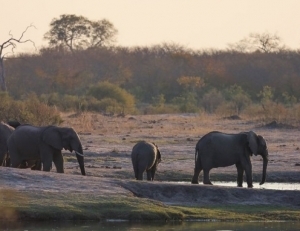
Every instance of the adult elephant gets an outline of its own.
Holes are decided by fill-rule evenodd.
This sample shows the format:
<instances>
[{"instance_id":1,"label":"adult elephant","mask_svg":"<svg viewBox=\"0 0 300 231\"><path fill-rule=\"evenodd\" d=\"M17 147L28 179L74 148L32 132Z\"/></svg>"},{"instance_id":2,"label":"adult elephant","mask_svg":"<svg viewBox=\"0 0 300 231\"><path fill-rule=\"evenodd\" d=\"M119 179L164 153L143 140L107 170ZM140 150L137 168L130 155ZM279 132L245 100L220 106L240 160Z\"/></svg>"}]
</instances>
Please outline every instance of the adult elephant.
<instances>
[{"instance_id":1,"label":"adult elephant","mask_svg":"<svg viewBox=\"0 0 300 231\"><path fill-rule=\"evenodd\" d=\"M242 188L243 180L243 174L246 173L247 184L249 188L253 188L252 179L252 169L251 158L252 154L257 155L261 155L263 159L263 169L262 178L260 185L264 183L266 179L266 172L268 160L268 151L266 141L262 136L258 135L252 131L235 134L228 134L215 131L207 134L200 139L197 144L195 149L195 165L194 174L192 180L192 184L198 184L198 178L202 169L203 171L203 184L211 184L209 177L209 171L214 168L230 166L235 164L237 169L237 186Z\"/></svg>"},{"instance_id":2,"label":"adult elephant","mask_svg":"<svg viewBox=\"0 0 300 231\"><path fill-rule=\"evenodd\" d=\"M32 160L22 161L22 162L19 166L19 168L31 168L33 170L40 170L42 169L41 160L39 159L37 160ZM21 125L22 124L18 121L12 120L10 121L8 121L7 124L12 127L13 127L13 130L17 128L17 127ZM9 165L10 167L10 158L9 154L7 154L5 159L4 160L3 165L8 167Z\"/></svg>"},{"instance_id":3,"label":"adult elephant","mask_svg":"<svg viewBox=\"0 0 300 231\"><path fill-rule=\"evenodd\" d=\"M15 129L9 125L3 122L1 122L0 125L0 166L8 166L9 164L8 150L7 141L8 139Z\"/></svg>"},{"instance_id":4,"label":"adult elephant","mask_svg":"<svg viewBox=\"0 0 300 231\"><path fill-rule=\"evenodd\" d=\"M159 150L156 144L147 142L145 141L141 141L134 145L134 146L132 150L131 157L134 171L135 175L135 179L139 180L143 180L143 174L146 170L147 174L147 180L149 181L153 181L157 166L161 161L161 155Z\"/></svg>"},{"instance_id":5,"label":"adult elephant","mask_svg":"<svg viewBox=\"0 0 300 231\"><path fill-rule=\"evenodd\" d=\"M64 166L62 153L61 149L69 150L70 152L75 151L82 175L85 175L84 161L82 144L76 132L72 128L52 126L38 127L30 125L22 125L17 127L8 140L8 148L10 156L11 166L24 168L24 164L34 163L36 164L40 162L43 167L43 171L50 171L52 167L52 160L54 163L58 173L64 173Z\"/></svg>"}]
</instances>

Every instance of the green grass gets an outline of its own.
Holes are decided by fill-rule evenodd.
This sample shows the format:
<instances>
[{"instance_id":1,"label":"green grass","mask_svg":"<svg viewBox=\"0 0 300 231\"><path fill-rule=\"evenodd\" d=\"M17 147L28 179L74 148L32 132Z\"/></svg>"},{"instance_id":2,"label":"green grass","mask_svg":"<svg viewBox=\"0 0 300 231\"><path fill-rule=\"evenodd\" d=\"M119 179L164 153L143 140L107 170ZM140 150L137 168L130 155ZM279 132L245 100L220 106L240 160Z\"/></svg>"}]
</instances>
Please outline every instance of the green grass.
<instances>
[{"instance_id":1,"label":"green grass","mask_svg":"<svg viewBox=\"0 0 300 231\"><path fill-rule=\"evenodd\" d=\"M0 190L0 201L1 219L10 220L100 220L113 219L140 220L146 221L149 220L163 221L170 220L206 220L229 221L272 221L277 220L300 221L300 210L282 207L242 205L222 206L189 207L185 206L169 206L157 201L144 198L139 198L131 196L114 197L112 196L103 197L96 195L80 193L70 193L72 194L49 192L38 192L26 193L9 190Z\"/></svg>"}]
</instances>

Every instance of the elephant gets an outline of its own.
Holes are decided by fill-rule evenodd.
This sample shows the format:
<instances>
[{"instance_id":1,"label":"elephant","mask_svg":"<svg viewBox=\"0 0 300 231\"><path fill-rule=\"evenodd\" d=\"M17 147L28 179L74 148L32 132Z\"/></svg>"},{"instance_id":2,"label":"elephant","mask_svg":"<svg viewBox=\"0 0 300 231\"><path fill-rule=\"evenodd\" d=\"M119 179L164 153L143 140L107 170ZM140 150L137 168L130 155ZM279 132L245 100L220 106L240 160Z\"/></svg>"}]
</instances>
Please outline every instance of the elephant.
<instances>
[{"instance_id":1,"label":"elephant","mask_svg":"<svg viewBox=\"0 0 300 231\"><path fill-rule=\"evenodd\" d=\"M0 125L0 166L7 166L9 165L8 150L7 141L8 139L15 129L11 126L3 122L1 122Z\"/></svg>"},{"instance_id":2,"label":"elephant","mask_svg":"<svg viewBox=\"0 0 300 231\"><path fill-rule=\"evenodd\" d=\"M61 149L69 150L70 152L75 151L77 159L82 175L86 175L85 171L83 150L81 142L77 134L73 128L52 126L37 127L30 125L19 125L8 139L8 147L10 158L10 167L20 168L33 167L37 170L41 170L41 166L43 166L43 171L50 171L52 167L52 160L54 163L58 173L64 173L64 166L62 153Z\"/></svg>"},{"instance_id":3,"label":"elephant","mask_svg":"<svg viewBox=\"0 0 300 231\"><path fill-rule=\"evenodd\" d=\"M257 155L261 155L263 159L263 167L262 178L260 185L264 184L266 177L266 173L268 161L268 151L266 142L264 138L252 131L235 134L228 134L216 131L213 131L203 136L196 145L195 152L195 164L194 173L191 184L198 184L198 180L201 170L203 170L203 184L212 184L209 178L209 171L214 168L230 166L235 164L237 169L237 186L242 188L243 180L243 174L246 173L246 177L248 188L253 188L251 158L252 154Z\"/></svg>"},{"instance_id":4,"label":"elephant","mask_svg":"<svg viewBox=\"0 0 300 231\"><path fill-rule=\"evenodd\" d=\"M5 149L2 149L5 145L7 150L5 153L2 151L0 151L0 160L2 164L2 166L9 167L10 165L10 157L8 153L8 151L7 142L8 138L15 129L16 128L21 125L18 121L8 121L7 124L2 122L0 124L0 149L3 150ZM41 165L41 160L27 161L24 160L19 167L20 168L30 168L33 170L41 170L42 166ZM5 140L5 144L4 142Z\"/></svg>"},{"instance_id":5,"label":"elephant","mask_svg":"<svg viewBox=\"0 0 300 231\"><path fill-rule=\"evenodd\" d=\"M143 180L143 174L146 170L147 174L147 179L148 181L152 181L154 180L154 176L158 165L161 161L161 154L156 144L155 143L151 143L144 141L140 141L136 144L135 144L132 150L131 155L132 162L136 180Z\"/></svg>"}]
</instances>

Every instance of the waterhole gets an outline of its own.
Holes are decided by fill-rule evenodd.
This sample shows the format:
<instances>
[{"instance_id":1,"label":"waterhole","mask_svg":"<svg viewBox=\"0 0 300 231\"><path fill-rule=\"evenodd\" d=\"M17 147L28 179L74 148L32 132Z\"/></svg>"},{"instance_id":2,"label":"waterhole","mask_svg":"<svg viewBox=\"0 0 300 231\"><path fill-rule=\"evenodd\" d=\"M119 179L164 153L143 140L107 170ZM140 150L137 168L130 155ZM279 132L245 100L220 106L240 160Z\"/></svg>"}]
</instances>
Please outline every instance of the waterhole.
<instances>
[{"instance_id":1,"label":"waterhole","mask_svg":"<svg viewBox=\"0 0 300 231\"><path fill-rule=\"evenodd\" d=\"M262 185L259 185L259 183L253 183L253 188L265 189L282 190L300 190L300 183L288 183L266 182ZM213 183L213 185L231 187L237 187L237 183L235 182L226 182L222 181L218 182L216 181L211 183ZM247 183L243 182L243 187L247 187ZM177 182L179 183L190 184L190 182ZM202 184L201 182L200 184Z\"/></svg>"}]
</instances>

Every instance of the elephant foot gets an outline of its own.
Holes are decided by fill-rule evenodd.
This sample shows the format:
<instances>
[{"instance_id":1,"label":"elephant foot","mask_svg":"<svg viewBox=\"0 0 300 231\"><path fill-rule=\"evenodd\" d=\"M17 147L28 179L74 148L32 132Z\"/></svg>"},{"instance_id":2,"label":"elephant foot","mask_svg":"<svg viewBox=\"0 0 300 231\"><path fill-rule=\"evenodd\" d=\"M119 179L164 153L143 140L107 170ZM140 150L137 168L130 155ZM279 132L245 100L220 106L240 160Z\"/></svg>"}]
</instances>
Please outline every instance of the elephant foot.
<instances>
[{"instance_id":1,"label":"elephant foot","mask_svg":"<svg viewBox=\"0 0 300 231\"><path fill-rule=\"evenodd\" d=\"M204 181L203 184L214 185L209 181Z\"/></svg>"},{"instance_id":2,"label":"elephant foot","mask_svg":"<svg viewBox=\"0 0 300 231\"><path fill-rule=\"evenodd\" d=\"M199 184L199 178L198 180L199 176L198 175L194 175L192 178L192 179L191 183L194 184Z\"/></svg>"},{"instance_id":3,"label":"elephant foot","mask_svg":"<svg viewBox=\"0 0 300 231\"><path fill-rule=\"evenodd\" d=\"M253 185L248 185L248 188L253 188Z\"/></svg>"}]
</instances>

